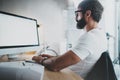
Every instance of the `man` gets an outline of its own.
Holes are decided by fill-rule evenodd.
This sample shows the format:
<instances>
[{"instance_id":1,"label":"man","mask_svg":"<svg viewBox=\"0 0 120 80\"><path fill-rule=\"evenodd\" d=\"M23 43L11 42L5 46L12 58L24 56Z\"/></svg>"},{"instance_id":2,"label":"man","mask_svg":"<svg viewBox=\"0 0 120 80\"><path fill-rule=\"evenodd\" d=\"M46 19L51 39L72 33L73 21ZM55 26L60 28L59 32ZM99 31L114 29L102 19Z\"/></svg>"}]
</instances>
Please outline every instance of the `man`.
<instances>
[{"instance_id":1,"label":"man","mask_svg":"<svg viewBox=\"0 0 120 80\"><path fill-rule=\"evenodd\" d=\"M72 67L70 68L84 78L86 75L88 73L99 58L103 52L107 50L107 41L106 36L104 30L101 29L103 28L98 27L98 24L100 20L102 15L103 9L102 5L100 4L98 0L84 0L79 4L78 9L79 10L75 11L76 16L77 28L80 29L85 29L86 31L84 35L78 40L77 45L70 50L68 51L64 54L63 55L54 57L49 55L44 54L39 56L34 56L32 59L39 63L43 65L48 69L54 71L58 71L69 66Z\"/></svg>"}]
</instances>

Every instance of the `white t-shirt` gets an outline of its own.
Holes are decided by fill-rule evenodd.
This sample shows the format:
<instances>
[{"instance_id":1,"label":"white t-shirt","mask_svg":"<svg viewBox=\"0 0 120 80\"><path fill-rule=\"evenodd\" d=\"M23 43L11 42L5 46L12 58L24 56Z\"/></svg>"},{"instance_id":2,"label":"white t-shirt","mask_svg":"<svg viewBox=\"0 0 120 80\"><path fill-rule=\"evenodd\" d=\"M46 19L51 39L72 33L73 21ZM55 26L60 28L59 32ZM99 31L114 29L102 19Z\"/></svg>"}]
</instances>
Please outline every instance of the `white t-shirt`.
<instances>
[{"instance_id":1,"label":"white t-shirt","mask_svg":"<svg viewBox=\"0 0 120 80\"><path fill-rule=\"evenodd\" d=\"M86 75L91 69L96 62L99 58L103 52L107 50L107 40L106 35L103 29L102 31L102 28L96 28L94 29L93 29L87 32L80 37L76 45L71 49L76 55L80 57L81 61L78 63L74 65L70 66L70 69L77 73L78 74L82 77L84 78Z\"/></svg>"}]
</instances>

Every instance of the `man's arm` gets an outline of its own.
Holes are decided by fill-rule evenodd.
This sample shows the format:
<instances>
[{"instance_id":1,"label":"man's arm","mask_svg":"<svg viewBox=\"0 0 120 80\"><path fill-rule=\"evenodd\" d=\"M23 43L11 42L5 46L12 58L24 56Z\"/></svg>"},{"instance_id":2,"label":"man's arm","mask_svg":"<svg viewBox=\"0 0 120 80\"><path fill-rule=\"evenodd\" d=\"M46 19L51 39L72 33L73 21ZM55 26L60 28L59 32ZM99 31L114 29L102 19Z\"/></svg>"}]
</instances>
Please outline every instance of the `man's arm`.
<instances>
[{"instance_id":1,"label":"man's arm","mask_svg":"<svg viewBox=\"0 0 120 80\"><path fill-rule=\"evenodd\" d=\"M69 51L64 54L60 56L54 57L49 58L43 61L42 64L48 69L54 71L58 71L64 68L77 63L81 60L80 59L74 52L70 50L71 51ZM33 58L33 60L37 61L38 63L38 61Z\"/></svg>"}]
</instances>

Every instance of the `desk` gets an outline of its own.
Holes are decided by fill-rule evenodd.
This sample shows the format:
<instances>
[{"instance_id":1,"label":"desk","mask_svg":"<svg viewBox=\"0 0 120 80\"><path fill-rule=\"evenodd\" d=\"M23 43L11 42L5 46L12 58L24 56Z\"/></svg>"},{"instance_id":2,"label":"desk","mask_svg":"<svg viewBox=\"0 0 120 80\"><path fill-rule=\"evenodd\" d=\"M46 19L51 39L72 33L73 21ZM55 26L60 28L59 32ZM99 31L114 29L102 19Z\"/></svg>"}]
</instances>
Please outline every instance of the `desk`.
<instances>
[{"instance_id":1,"label":"desk","mask_svg":"<svg viewBox=\"0 0 120 80\"><path fill-rule=\"evenodd\" d=\"M64 69L59 72L53 72L46 69L45 70L43 80L84 80L82 78L69 69L65 68L67 69Z\"/></svg>"},{"instance_id":2,"label":"desk","mask_svg":"<svg viewBox=\"0 0 120 80\"><path fill-rule=\"evenodd\" d=\"M50 71L46 69L45 70L43 80L84 80L82 78L72 71L70 69L66 68L60 71L61 72L56 72ZM19 60L30 59L32 57L35 52L30 52L22 55L20 55L20 58L23 58ZM6 63L7 59L9 61L7 57L8 56L5 56L1 59L3 60L0 60L1 61L5 61Z\"/></svg>"}]
</instances>

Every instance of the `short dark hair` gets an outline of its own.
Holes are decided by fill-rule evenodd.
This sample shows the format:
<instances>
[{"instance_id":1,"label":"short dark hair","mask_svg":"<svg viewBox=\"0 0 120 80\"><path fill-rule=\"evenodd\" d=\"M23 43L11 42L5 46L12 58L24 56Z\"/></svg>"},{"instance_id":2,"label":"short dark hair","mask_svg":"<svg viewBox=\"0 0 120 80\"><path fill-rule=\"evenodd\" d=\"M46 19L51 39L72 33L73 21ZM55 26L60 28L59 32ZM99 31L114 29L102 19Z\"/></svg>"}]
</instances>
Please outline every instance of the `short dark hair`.
<instances>
[{"instance_id":1,"label":"short dark hair","mask_svg":"<svg viewBox=\"0 0 120 80\"><path fill-rule=\"evenodd\" d=\"M97 22L101 21L100 20L104 9L100 2L97 0L83 0L78 6L79 9L80 7L83 11L83 13L84 15L86 11L89 10L91 11L91 15L93 19Z\"/></svg>"}]
</instances>

